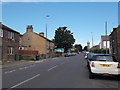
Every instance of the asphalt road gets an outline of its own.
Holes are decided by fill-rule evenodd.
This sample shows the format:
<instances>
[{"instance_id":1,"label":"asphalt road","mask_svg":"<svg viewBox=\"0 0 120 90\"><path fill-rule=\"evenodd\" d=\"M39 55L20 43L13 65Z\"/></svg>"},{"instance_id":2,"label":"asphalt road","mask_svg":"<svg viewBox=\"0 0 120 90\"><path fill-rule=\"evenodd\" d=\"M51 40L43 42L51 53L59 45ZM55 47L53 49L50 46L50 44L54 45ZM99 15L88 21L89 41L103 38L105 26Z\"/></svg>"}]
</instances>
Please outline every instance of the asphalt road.
<instances>
[{"instance_id":1,"label":"asphalt road","mask_svg":"<svg viewBox=\"0 0 120 90\"><path fill-rule=\"evenodd\" d=\"M57 58L41 61L36 61L29 65L16 67L7 69L3 69L2 78L3 88L118 88L119 84L117 79L110 77L96 77L96 79L89 79L89 74L88 70L86 66L86 61L83 54L81 54L79 55L68 57L63 57Z\"/></svg>"}]
</instances>

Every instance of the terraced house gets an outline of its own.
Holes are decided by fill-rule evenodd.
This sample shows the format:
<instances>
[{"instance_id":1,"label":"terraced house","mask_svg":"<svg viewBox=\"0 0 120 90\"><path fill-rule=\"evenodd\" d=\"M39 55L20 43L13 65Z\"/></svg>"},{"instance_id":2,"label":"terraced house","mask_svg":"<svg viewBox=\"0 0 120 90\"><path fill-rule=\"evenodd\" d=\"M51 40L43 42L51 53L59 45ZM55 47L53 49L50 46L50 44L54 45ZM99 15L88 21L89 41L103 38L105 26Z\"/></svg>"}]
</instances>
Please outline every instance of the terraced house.
<instances>
[{"instance_id":1,"label":"terraced house","mask_svg":"<svg viewBox=\"0 0 120 90\"><path fill-rule=\"evenodd\" d=\"M0 26L0 48L1 46L0 51L1 51L0 55L0 59L4 62L10 61L8 62L13 61L15 60L15 55L18 54L19 46L19 41L20 33L2 24L0 24L1 28Z\"/></svg>"},{"instance_id":2,"label":"terraced house","mask_svg":"<svg viewBox=\"0 0 120 90\"><path fill-rule=\"evenodd\" d=\"M111 34L110 35L110 46L112 54L116 55L115 56L118 60L119 62L120 60L120 24L117 28L113 28L113 30Z\"/></svg>"},{"instance_id":3,"label":"terraced house","mask_svg":"<svg viewBox=\"0 0 120 90\"><path fill-rule=\"evenodd\" d=\"M41 58L45 58L46 54L47 56L48 57L54 57L54 47L55 47L54 43L50 40L44 37L44 33L43 32L38 34L34 32L33 33L33 29L32 25L28 25L26 29L26 31L21 37L21 46L25 46L27 49L28 50L33 50L38 51L38 52L41 57Z\"/></svg>"},{"instance_id":4,"label":"terraced house","mask_svg":"<svg viewBox=\"0 0 120 90\"><path fill-rule=\"evenodd\" d=\"M2 25L0 23L0 63L2 63L2 40L3 34Z\"/></svg>"}]
</instances>

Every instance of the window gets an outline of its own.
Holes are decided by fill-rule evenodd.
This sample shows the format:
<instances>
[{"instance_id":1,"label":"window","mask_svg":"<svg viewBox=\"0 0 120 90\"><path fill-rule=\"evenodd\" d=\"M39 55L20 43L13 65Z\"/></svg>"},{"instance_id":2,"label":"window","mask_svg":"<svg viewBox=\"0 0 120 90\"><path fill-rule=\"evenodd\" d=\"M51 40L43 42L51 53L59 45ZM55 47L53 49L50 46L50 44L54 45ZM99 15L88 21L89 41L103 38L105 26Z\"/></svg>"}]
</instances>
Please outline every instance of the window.
<instances>
[{"instance_id":1,"label":"window","mask_svg":"<svg viewBox=\"0 0 120 90\"><path fill-rule=\"evenodd\" d=\"M14 33L13 32L9 32L8 30L8 39L14 39Z\"/></svg>"},{"instance_id":2,"label":"window","mask_svg":"<svg viewBox=\"0 0 120 90\"><path fill-rule=\"evenodd\" d=\"M4 30L0 29L0 37L3 37L3 31Z\"/></svg>"},{"instance_id":3,"label":"window","mask_svg":"<svg viewBox=\"0 0 120 90\"><path fill-rule=\"evenodd\" d=\"M8 55L13 55L14 53L13 47L8 47Z\"/></svg>"}]
</instances>

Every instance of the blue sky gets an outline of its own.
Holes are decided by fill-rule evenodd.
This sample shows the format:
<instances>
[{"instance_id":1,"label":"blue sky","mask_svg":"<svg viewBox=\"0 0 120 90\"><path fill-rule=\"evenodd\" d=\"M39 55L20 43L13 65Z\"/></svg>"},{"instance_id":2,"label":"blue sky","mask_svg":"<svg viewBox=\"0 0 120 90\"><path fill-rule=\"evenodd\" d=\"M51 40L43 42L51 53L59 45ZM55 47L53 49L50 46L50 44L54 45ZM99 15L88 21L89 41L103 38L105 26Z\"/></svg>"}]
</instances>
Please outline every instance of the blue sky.
<instances>
[{"instance_id":1,"label":"blue sky","mask_svg":"<svg viewBox=\"0 0 120 90\"><path fill-rule=\"evenodd\" d=\"M38 32L37 33L41 32L45 32L45 28L46 20L45 16L47 15L51 15L50 16L47 20L48 24L48 38L53 40L55 31L58 27L67 26L70 31L73 32L74 38L75 36L76 42L74 43L79 43L85 46L88 40L89 41L91 42L92 38L91 32L93 32L94 41L94 45L99 44L100 40L100 36L105 34L105 31L104 24L106 20L108 23L108 33L109 35L112 30L112 28L117 27L118 23L118 3L116 2L45 2L20 2L9 2L5 3L2 3L2 23L10 27L15 30L20 32L21 34L25 33L27 24L28 25L33 25L34 29L34 32Z\"/></svg>"}]
</instances>

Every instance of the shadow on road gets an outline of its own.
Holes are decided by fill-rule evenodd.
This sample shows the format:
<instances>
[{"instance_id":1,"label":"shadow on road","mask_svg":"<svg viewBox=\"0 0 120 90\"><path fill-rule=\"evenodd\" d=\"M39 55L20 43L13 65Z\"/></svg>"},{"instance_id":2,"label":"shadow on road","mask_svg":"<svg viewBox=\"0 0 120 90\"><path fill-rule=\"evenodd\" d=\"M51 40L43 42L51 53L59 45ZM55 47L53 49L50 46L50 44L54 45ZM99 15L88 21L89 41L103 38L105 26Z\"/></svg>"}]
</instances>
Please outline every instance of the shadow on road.
<instances>
[{"instance_id":1,"label":"shadow on road","mask_svg":"<svg viewBox=\"0 0 120 90\"><path fill-rule=\"evenodd\" d=\"M95 80L96 79L97 81L97 79L101 80L105 80L114 81L120 81L120 78L111 76L96 76Z\"/></svg>"}]
</instances>

